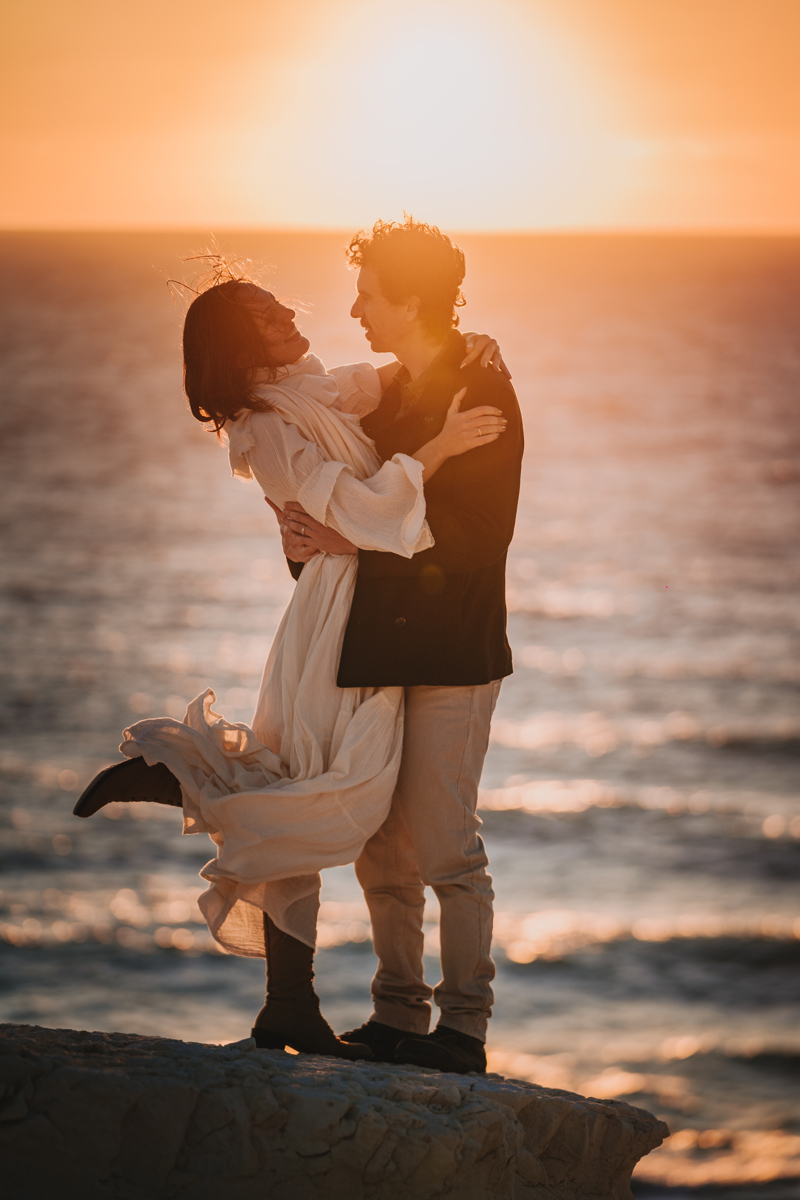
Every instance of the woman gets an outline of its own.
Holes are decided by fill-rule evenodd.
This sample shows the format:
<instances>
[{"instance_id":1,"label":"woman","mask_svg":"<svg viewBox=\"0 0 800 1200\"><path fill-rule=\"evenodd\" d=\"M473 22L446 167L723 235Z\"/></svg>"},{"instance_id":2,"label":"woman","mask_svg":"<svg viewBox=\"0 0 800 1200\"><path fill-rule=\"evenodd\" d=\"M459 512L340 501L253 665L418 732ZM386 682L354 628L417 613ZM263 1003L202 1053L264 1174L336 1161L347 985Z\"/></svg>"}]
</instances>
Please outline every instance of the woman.
<instances>
[{"instance_id":1,"label":"woman","mask_svg":"<svg viewBox=\"0 0 800 1200\"><path fill-rule=\"evenodd\" d=\"M367 1047L340 1042L322 1017L312 982L320 868L352 862L388 814L402 747L402 687L338 689L335 676L357 570L356 547L410 556L434 544L425 519L424 484L448 458L497 439L504 423L498 409L483 407L459 413L457 395L441 434L412 456L400 455L382 465L357 416L375 407L398 364L377 371L366 363L326 371L294 324L294 312L248 280L232 277L207 288L190 304L184 328L185 387L194 417L227 435L233 473L258 480L268 500L280 510L291 500L339 535L342 552L316 555L305 567L275 638L264 672L252 727L227 722L211 710L215 697L209 689L189 704L183 723L165 717L141 721L124 732L124 761L99 774L76 804L75 815L88 816L112 800L149 800L184 807L184 833L208 832L218 851L201 873L211 885L199 901L213 936L230 952L267 958L268 996L252 1031L258 1045L357 1058L370 1056Z\"/></svg>"}]
</instances>

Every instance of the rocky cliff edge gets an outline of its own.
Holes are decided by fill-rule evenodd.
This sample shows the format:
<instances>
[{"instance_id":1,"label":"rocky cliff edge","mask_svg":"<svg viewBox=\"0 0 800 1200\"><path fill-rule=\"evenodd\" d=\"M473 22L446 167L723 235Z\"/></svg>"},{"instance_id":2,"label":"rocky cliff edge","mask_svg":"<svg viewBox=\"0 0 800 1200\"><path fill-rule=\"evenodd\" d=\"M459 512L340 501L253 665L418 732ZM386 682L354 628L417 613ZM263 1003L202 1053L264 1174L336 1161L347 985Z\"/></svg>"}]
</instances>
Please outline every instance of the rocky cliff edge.
<instances>
[{"instance_id":1,"label":"rocky cliff edge","mask_svg":"<svg viewBox=\"0 0 800 1200\"><path fill-rule=\"evenodd\" d=\"M632 1167L668 1134L666 1126L647 1112L618 1101L602 1101L496 1076L463 1076L403 1066L359 1063L256 1049L252 1039L222 1047L118 1033L94 1033L0 1024L0 1172L5 1200L366 1200L629 1200Z\"/></svg>"}]
</instances>

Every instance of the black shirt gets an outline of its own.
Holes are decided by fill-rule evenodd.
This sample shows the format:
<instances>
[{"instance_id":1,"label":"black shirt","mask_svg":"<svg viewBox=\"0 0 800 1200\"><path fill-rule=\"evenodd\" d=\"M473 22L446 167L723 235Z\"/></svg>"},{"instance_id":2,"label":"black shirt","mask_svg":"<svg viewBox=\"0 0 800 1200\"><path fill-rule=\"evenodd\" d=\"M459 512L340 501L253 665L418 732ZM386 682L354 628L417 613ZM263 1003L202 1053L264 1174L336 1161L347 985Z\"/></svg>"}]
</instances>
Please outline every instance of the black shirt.
<instances>
[{"instance_id":1,"label":"black shirt","mask_svg":"<svg viewBox=\"0 0 800 1200\"><path fill-rule=\"evenodd\" d=\"M505 576L506 552L514 531L523 447L522 421L514 390L504 375L478 365L459 369L466 352L464 337L453 331L439 355L425 372L413 382L400 370L375 411L362 419L362 427L373 440L383 462L399 452L411 455L440 432L456 391L468 386L460 410L488 404L501 409L509 424L497 441L448 460L425 486L427 517L436 545L408 559L394 554L359 550L355 591L343 644L337 681L339 686L481 685L512 673L512 658L506 635Z\"/></svg>"}]
</instances>

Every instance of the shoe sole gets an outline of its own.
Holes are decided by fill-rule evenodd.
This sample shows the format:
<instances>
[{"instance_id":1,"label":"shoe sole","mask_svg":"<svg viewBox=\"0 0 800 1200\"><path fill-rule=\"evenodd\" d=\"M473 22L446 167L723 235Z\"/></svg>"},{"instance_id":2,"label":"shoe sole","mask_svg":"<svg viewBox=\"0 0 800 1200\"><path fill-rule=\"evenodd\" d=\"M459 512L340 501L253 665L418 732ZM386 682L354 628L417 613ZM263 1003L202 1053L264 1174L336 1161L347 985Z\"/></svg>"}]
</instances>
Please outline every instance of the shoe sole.
<instances>
[{"instance_id":1,"label":"shoe sole","mask_svg":"<svg viewBox=\"0 0 800 1200\"><path fill-rule=\"evenodd\" d=\"M397 1060L391 1052L378 1052L375 1048L367 1046L371 1053L370 1062L397 1065ZM347 1039L340 1038L340 1040L347 1042L347 1044L357 1044L348 1042ZM366 1045L366 1043L357 1043L359 1044Z\"/></svg>"},{"instance_id":2,"label":"shoe sole","mask_svg":"<svg viewBox=\"0 0 800 1200\"><path fill-rule=\"evenodd\" d=\"M77 802L73 810L73 815L83 818L88 818L110 803L118 801L125 802L144 802L159 803L175 807L182 807L180 784L163 764L155 764L151 768L142 757L134 759L124 759L101 771L89 785ZM138 773L123 787L96 805L95 799L110 777L124 768L128 768L128 774L135 763ZM153 775L160 768L160 779L166 773L166 780L162 780L165 790L154 790ZM172 800L163 799L169 788L174 794L177 787L177 798ZM141 788L141 781L143 777L148 781L145 788ZM150 794L135 794L140 790Z\"/></svg>"},{"instance_id":3,"label":"shoe sole","mask_svg":"<svg viewBox=\"0 0 800 1200\"><path fill-rule=\"evenodd\" d=\"M284 1039L278 1035L266 1030L254 1028L251 1031L251 1035L254 1039L259 1049L271 1049L284 1050L286 1043Z\"/></svg>"},{"instance_id":4,"label":"shoe sole","mask_svg":"<svg viewBox=\"0 0 800 1200\"><path fill-rule=\"evenodd\" d=\"M392 1040L387 1039L385 1034L379 1029L374 1035L369 1029L370 1024L379 1025L371 1022L366 1025L367 1036L364 1036L364 1027L338 1035L339 1040L352 1044L366 1045L371 1050L374 1062L396 1065L395 1050L400 1041L407 1039L411 1035L409 1031L398 1031L400 1036Z\"/></svg>"},{"instance_id":5,"label":"shoe sole","mask_svg":"<svg viewBox=\"0 0 800 1200\"><path fill-rule=\"evenodd\" d=\"M472 1066L442 1065L441 1061L434 1061L436 1055L429 1055L424 1048L417 1051L407 1050L397 1055L395 1061L402 1065L413 1065L431 1069L436 1069L446 1073L471 1074L486 1074L486 1066Z\"/></svg>"},{"instance_id":6,"label":"shoe sole","mask_svg":"<svg viewBox=\"0 0 800 1200\"><path fill-rule=\"evenodd\" d=\"M130 760L126 759L121 762L113 764L99 773L82 794L78 800L73 810L73 815L84 818L94 815L99 809L93 808L89 811L84 811L90 807L90 802L109 776Z\"/></svg>"},{"instance_id":7,"label":"shoe sole","mask_svg":"<svg viewBox=\"0 0 800 1200\"><path fill-rule=\"evenodd\" d=\"M367 1051L367 1055L357 1054L352 1056L331 1051L323 1051L316 1049L309 1049L301 1044L287 1040L281 1035L268 1030L254 1027L251 1031L251 1035L254 1039L259 1049L283 1050L288 1046L300 1054L310 1054L340 1058L346 1061L363 1061L372 1060L372 1053L369 1047L358 1044L361 1048ZM355 1048L355 1043L344 1043Z\"/></svg>"}]
</instances>

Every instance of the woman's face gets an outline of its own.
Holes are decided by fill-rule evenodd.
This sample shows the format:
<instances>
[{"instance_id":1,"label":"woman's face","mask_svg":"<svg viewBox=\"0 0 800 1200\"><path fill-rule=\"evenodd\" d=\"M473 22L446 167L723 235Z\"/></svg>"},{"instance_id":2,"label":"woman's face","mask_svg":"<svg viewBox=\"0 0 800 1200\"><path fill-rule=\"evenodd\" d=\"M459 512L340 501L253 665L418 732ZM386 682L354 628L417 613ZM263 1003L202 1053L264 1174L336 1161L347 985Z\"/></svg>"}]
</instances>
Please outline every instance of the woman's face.
<instances>
[{"instance_id":1,"label":"woman's face","mask_svg":"<svg viewBox=\"0 0 800 1200\"><path fill-rule=\"evenodd\" d=\"M251 311L261 332L270 362L275 365L287 365L296 362L306 354L310 345L309 340L298 331L294 323L295 311L280 303L271 292L252 284L243 283L239 285L243 294L239 302L245 304Z\"/></svg>"}]
</instances>

